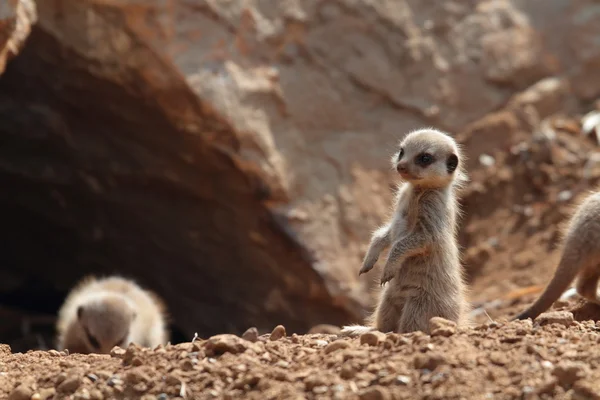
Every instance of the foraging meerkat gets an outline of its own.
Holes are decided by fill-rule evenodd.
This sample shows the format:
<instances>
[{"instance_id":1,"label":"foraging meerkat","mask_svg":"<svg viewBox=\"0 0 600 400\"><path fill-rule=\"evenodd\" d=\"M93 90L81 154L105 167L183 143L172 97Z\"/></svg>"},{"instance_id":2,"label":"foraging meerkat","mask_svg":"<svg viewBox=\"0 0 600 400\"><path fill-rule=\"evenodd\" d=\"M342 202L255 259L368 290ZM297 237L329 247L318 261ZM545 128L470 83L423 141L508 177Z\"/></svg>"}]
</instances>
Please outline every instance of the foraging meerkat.
<instances>
[{"instance_id":1,"label":"foraging meerkat","mask_svg":"<svg viewBox=\"0 0 600 400\"><path fill-rule=\"evenodd\" d=\"M419 330L429 334L429 319L436 316L460 323L466 322L468 308L457 240L457 220L460 213L456 192L467 179L462 167L462 155L459 147L452 137L438 130L428 128L411 132L401 141L399 150L392 158L392 163L402 179L396 194L393 216L388 223L374 232L358 275L371 271L384 248L391 246L381 277L380 286L385 284L374 312L367 320L368 326L353 325L342 328L342 336L355 336L372 330L403 333Z\"/></svg>"},{"instance_id":2,"label":"foraging meerkat","mask_svg":"<svg viewBox=\"0 0 600 400\"><path fill-rule=\"evenodd\" d=\"M59 311L57 325L57 347L61 350L66 348L73 353L109 353L114 346L124 347L132 342L145 347L154 347L159 344L166 344L168 337L166 326L166 313L164 304L154 293L143 289L131 280L116 276L102 278L88 277L81 280L71 291Z\"/></svg>"},{"instance_id":3,"label":"foraging meerkat","mask_svg":"<svg viewBox=\"0 0 600 400\"><path fill-rule=\"evenodd\" d=\"M574 212L568 223L562 245L563 249L560 261L554 275L539 298L528 308L514 318L514 320L530 318L534 319L540 314L545 311L560 297L577 276L576 291L580 296L593 303L600 304L600 299L597 294L598 281L600 277L600 215L600 191L586 197L580 205L574 208Z\"/></svg>"}]
</instances>

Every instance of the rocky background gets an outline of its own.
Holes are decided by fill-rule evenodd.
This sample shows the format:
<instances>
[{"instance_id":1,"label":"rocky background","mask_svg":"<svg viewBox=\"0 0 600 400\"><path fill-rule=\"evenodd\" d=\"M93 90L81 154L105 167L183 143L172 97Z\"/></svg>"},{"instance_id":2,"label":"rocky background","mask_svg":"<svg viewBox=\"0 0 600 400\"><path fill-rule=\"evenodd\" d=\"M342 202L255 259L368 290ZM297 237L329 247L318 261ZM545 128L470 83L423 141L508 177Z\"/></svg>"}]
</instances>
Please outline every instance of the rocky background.
<instances>
[{"instance_id":1,"label":"rocky background","mask_svg":"<svg viewBox=\"0 0 600 400\"><path fill-rule=\"evenodd\" d=\"M359 322L372 305L377 270L359 280L357 274L371 231L387 217L395 177L387 162L398 140L411 129L431 125L452 132L465 148L471 181L464 196L461 246L477 313L503 318L535 297L555 268L560 227L572 203L599 181L600 161L593 121L581 118L597 108L600 95L600 6L593 0L477 1L291 0L287 1L139 0L6 0L0 4L0 255L0 341L17 350L52 347L53 316L72 284L88 273L118 273L134 278L164 298L171 312L174 343L221 333L240 334L253 325L262 333L281 323L291 332L306 333L313 325Z\"/></svg>"}]
</instances>

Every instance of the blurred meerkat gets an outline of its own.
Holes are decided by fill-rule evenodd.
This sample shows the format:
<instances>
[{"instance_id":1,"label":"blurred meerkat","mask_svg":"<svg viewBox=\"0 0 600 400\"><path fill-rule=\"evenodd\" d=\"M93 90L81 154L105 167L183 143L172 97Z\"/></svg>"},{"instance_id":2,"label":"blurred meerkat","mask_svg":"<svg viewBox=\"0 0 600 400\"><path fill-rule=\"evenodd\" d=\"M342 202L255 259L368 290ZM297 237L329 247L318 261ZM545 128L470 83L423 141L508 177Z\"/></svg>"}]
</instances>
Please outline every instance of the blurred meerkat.
<instances>
[{"instance_id":1,"label":"blurred meerkat","mask_svg":"<svg viewBox=\"0 0 600 400\"><path fill-rule=\"evenodd\" d=\"M109 353L114 346L125 347L132 342L145 347L154 347L159 344L166 344L168 337L166 326L166 309L162 301L152 292L141 288L134 281L116 276L102 278L86 277L73 287L59 311L57 325L57 346L60 350L67 349L72 353Z\"/></svg>"},{"instance_id":2,"label":"blurred meerkat","mask_svg":"<svg viewBox=\"0 0 600 400\"><path fill-rule=\"evenodd\" d=\"M513 319L534 319L540 314L548 309L565 291L577 276L576 291L580 296L593 303L600 304L600 299L597 294L597 289L600 273L600 192L595 192L586 197L578 206L574 208L574 212L567 225L562 245L562 253L560 261L554 275L539 298L528 308Z\"/></svg>"},{"instance_id":3,"label":"blurred meerkat","mask_svg":"<svg viewBox=\"0 0 600 400\"><path fill-rule=\"evenodd\" d=\"M436 316L460 323L467 322L468 307L457 239L457 220L460 213L457 197L457 191L467 179L462 167L463 160L460 148L452 137L435 129L427 128L411 132L401 141L399 150L392 158L392 163L402 179L396 194L393 216L389 222L374 232L359 275L370 271L385 248L391 246L380 280L383 289L374 313L367 319L368 326L353 325L342 328L342 335L355 336L372 330L403 333L419 330L429 334L429 319Z\"/></svg>"}]
</instances>

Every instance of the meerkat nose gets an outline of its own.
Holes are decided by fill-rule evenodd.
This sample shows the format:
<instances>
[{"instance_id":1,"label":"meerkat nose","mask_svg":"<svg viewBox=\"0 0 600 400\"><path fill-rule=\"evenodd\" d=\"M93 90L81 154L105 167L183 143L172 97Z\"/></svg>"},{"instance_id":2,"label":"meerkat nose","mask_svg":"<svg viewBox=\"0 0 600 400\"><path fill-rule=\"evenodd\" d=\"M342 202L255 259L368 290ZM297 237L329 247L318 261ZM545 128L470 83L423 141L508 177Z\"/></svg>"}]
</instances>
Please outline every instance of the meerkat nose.
<instances>
[{"instance_id":1,"label":"meerkat nose","mask_svg":"<svg viewBox=\"0 0 600 400\"><path fill-rule=\"evenodd\" d=\"M396 167L398 173L404 173L408 172L407 164L405 163L398 163Z\"/></svg>"}]
</instances>

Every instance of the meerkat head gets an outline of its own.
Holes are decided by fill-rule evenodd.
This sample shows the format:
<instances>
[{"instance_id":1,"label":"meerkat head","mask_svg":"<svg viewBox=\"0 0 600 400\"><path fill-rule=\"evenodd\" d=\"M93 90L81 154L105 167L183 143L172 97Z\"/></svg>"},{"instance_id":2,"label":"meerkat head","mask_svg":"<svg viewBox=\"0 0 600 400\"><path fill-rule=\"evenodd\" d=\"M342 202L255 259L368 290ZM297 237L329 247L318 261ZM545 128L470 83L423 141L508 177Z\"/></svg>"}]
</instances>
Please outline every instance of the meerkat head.
<instances>
[{"instance_id":1,"label":"meerkat head","mask_svg":"<svg viewBox=\"0 0 600 400\"><path fill-rule=\"evenodd\" d=\"M427 128L411 132L404 137L400 144L399 149L392 158L393 165L403 180L407 181L417 186L430 187L443 187L448 185L458 177L462 178L462 159L459 147L452 137L442 132L432 128Z\"/></svg>"},{"instance_id":2,"label":"meerkat head","mask_svg":"<svg viewBox=\"0 0 600 400\"><path fill-rule=\"evenodd\" d=\"M83 332L83 339L87 344L92 353L108 354L114 346L126 347L129 343L130 331L131 322L136 318L136 312L126 299L118 295L104 294L88 300L87 302L78 306L77 311L77 320Z\"/></svg>"}]
</instances>

